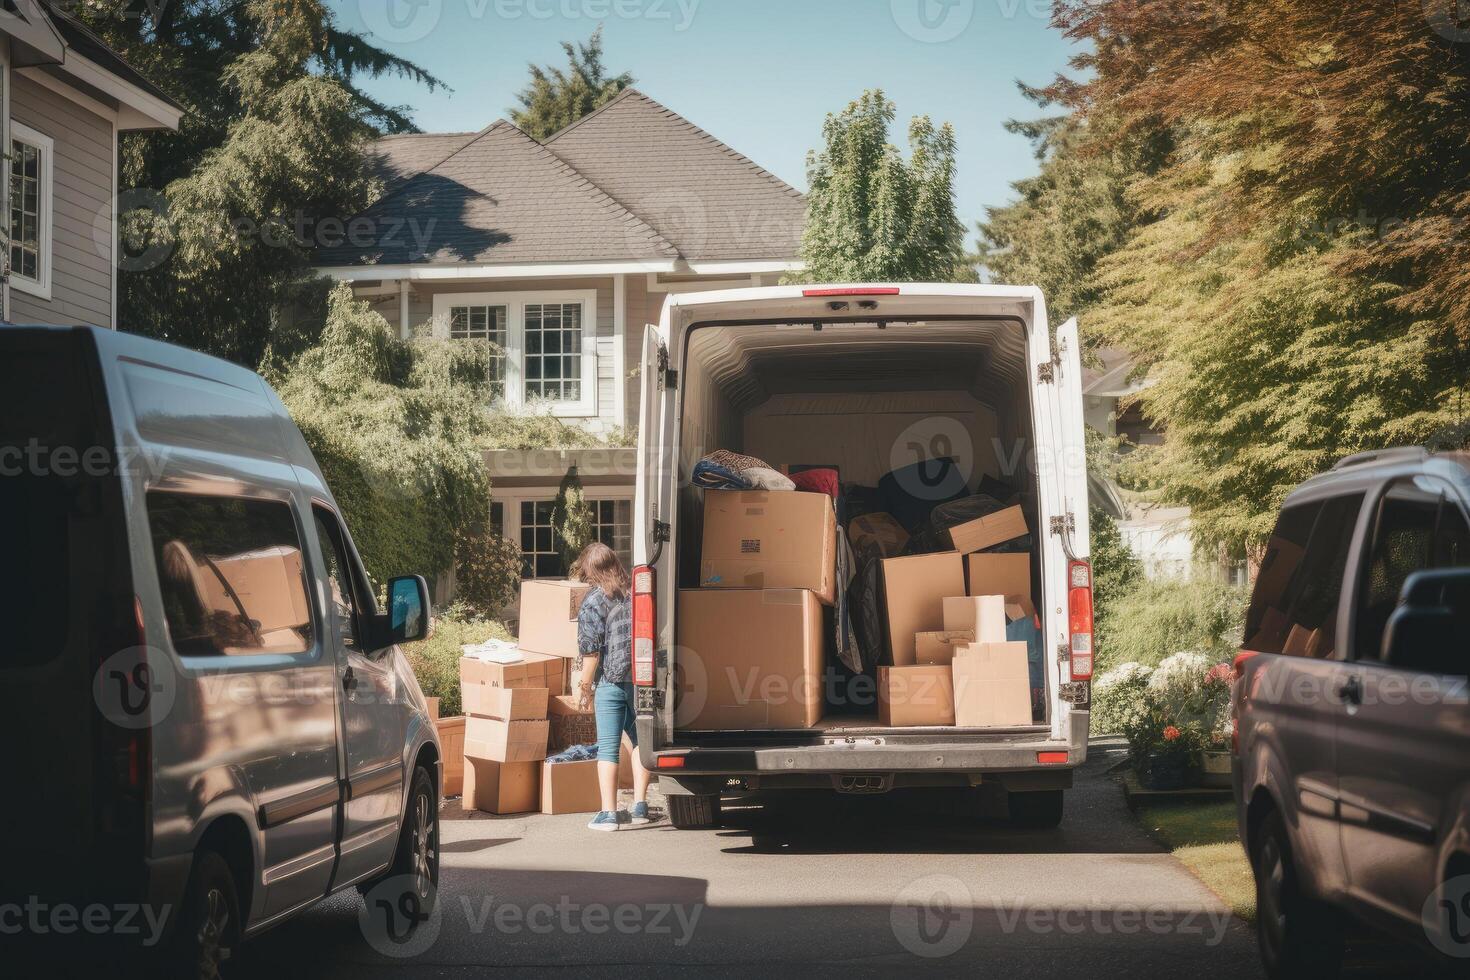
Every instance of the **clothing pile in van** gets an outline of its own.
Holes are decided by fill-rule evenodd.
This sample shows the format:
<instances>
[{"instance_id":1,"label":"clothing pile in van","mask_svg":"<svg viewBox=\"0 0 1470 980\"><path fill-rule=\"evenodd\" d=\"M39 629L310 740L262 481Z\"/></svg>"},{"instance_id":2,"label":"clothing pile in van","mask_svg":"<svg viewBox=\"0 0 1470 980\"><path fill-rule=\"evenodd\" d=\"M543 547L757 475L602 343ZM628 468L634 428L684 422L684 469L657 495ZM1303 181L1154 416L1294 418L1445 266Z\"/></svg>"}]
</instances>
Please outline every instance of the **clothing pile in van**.
<instances>
[{"instance_id":1,"label":"clothing pile in van","mask_svg":"<svg viewBox=\"0 0 1470 980\"><path fill-rule=\"evenodd\" d=\"M842 484L835 466L786 464L775 468L795 485L793 491L773 493L695 478L705 492L699 588L680 590L679 607L680 728L697 730L812 728L822 717L827 676L839 663L851 674L872 677L878 692L877 707L885 725L1030 725L1042 702L1042 643L1032 598L1031 541L1022 496L991 477L982 478L983 492L970 493L954 459L919 462L887 474L876 488ZM762 460L722 451L701 459L695 474L773 469ZM945 600L961 600L947 618ZM965 680L956 703L956 675Z\"/></svg>"},{"instance_id":2,"label":"clothing pile in van","mask_svg":"<svg viewBox=\"0 0 1470 980\"><path fill-rule=\"evenodd\" d=\"M578 655L577 614L590 586L565 580L534 580L521 583L519 639L513 644L498 640L463 647L460 663L461 698L465 715L463 808L501 814L539 811L545 814L595 812L601 809L595 759L566 758L566 753L595 740L593 712L580 710L572 690L572 667ZM624 741L619 783L631 786L631 747Z\"/></svg>"}]
</instances>

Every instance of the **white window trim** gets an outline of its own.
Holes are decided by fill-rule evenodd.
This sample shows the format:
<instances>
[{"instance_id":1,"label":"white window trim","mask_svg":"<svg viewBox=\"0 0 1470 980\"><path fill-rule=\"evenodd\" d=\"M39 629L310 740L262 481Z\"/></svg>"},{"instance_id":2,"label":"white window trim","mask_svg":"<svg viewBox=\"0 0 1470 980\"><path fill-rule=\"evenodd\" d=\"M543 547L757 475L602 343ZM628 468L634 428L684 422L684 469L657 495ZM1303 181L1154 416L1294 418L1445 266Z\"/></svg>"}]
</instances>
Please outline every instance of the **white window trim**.
<instances>
[{"instance_id":1,"label":"white window trim","mask_svg":"<svg viewBox=\"0 0 1470 980\"><path fill-rule=\"evenodd\" d=\"M18 141L36 147L41 153L39 173L40 189L40 218L38 230L38 279L23 277L12 267L9 282L12 288L48 301L52 298L52 227L54 219L53 200L54 142L52 138L19 122L11 120L5 150L9 158L11 142ZM9 185L7 180L6 201L9 206ZM10 221L8 205L3 220Z\"/></svg>"},{"instance_id":2,"label":"white window trim","mask_svg":"<svg viewBox=\"0 0 1470 980\"><path fill-rule=\"evenodd\" d=\"M492 502L503 504L503 537L519 549L521 540L521 502L553 501L559 493L559 486L496 488L492 495ZM589 501L618 500L635 500L635 488L631 486L583 486L584 497Z\"/></svg>"},{"instance_id":3,"label":"white window trim","mask_svg":"<svg viewBox=\"0 0 1470 980\"><path fill-rule=\"evenodd\" d=\"M592 289L502 292L438 293L433 296L433 336L448 339L451 307L465 305L504 306L507 311L506 387L505 404L512 408L524 406L525 307L530 304L551 303L577 303L582 306L581 397L578 401L559 401L546 403L556 417L597 418L597 291Z\"/></svg>"}]
</instances>

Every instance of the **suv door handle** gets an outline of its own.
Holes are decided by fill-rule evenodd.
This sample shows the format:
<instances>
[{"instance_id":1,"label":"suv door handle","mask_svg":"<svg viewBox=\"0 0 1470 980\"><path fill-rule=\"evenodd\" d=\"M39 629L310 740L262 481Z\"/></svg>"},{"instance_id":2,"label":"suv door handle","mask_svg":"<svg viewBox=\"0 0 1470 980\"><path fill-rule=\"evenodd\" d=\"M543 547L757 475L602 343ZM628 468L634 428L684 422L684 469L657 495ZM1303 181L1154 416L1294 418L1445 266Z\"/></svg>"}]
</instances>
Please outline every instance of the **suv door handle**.
<instances>
[{"instance_id":1,"label":"suv door handle","mask_svg":"<svg viewBox=\"0 0 1470 980\"><path fill-rule=\"evenodd\" d=\"M342 684L344 691L350 692L355 690L357 686L357 680L351 666L347 666L342 679Z\"/></svg>"},{"instance_id":2,"label":"suv door handle","mask_svg":"<svg viewBox=\"0 0 1470 980\"><path fill-rule=\"evenodd\" d=\"M1361 678L1356 675L1350 675L1345 682L1338 687L1337 692L1338 696L1347 704L1358 706L1362 704L1363 696L1363 690Z\"/></svg>"}]
</instances>

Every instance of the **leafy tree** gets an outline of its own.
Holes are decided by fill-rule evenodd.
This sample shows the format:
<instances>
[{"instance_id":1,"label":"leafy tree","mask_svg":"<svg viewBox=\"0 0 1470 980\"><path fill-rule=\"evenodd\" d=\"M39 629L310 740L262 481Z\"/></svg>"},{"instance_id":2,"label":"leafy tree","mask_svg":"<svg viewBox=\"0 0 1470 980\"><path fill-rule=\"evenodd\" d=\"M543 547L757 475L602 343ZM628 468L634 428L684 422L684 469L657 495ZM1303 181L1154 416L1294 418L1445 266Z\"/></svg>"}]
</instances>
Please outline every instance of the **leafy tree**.
<instances>
[{"instance_id":1,"label":"leafy tree","mask_svg":"<svg viewBox=\"0 0 1470 980\"><path fill-rule=\"evenodd\" d=\"M531 80L517 96L520 107L507 110L512 122L534 139L544 140L589 114L635 83L633 77L628 71L609 78L603 63L603 30L600 25L585 44L561 43L568 60L566 71L550 66L529 65Z\"/></svg>"},{"instance_id":2,"label":"leafy tree","mask_svg":"<svg viewBox=\"0 0 1470 980\"><path fill-rule=\"evenodd\" d=\"M587 503L577 468L573 466L568 469L560 484L553 508L551 523L565 567L570 569L585 547L592 542L594 533L591 510Z\"/></svg>"},{"instance_id":3,"label":"leafy tree","mask_svg":"<svg viewBox=\"0 0 1470 980\"><path fill-rule=\"evenodd\" d=\"M808 218L803 240L801 281L861 282L866 281L952 281L972 278L964 251L964 228L956 216L954 200L955 138L949 123L936 128L927 117L915 117L909 126L910 159L905 161L888 136L897 111L881 90L871 90L838 114L829 114L823 127L824 149L808 154Z\"/></svg>"},{"instance_id":4,"label":"leafy tree","mask_svg":"<svg viewBox=\"0 0 1470 980\"><path fill-rule=\"evenodd\" d=\"M460 541L482 531L490 497L480 444L488 428L488 345L476 342L398 339L396 331L343 283L332 288L320 343L296 358L285 373L271 378L318 461L327 482L344 513L369 574L378 585L397 574L418 573L434 576L451 568Z\"/></svg>"},{"instance_id":5,"label":"leafy tree","mask_svg":"<svg viewBox=\"0 0 1470 980\"><path fill-rule=\"evenodd\" d=\"M143 190L123 197L125 247L118 314L121 327L213 353L254 368L271 352L283 362L312 342L320 317L294 320L280 313L295 299L308 265L308 247L341 232L333 225L365 207L376 193L363 162L365 142L380 131L412 130L405 109L383 104L356 87L356 78L397 74L436 87L439 80L416 65L376 48L363 36L342 30L322 0L85 0L74 11L137 68L185 107L179 132L124 134L120 146L120 187Z\"/></svg>"}]
</instances>

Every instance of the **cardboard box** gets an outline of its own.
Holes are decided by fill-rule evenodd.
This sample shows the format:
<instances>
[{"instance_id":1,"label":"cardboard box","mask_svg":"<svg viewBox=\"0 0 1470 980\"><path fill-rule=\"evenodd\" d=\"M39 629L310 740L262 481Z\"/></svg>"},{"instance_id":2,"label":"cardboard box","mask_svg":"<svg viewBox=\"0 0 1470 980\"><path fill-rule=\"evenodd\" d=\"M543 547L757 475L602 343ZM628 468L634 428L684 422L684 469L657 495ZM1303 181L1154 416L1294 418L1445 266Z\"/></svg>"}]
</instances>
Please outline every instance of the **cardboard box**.
<instances>
[{"instance_id":1,"label":"cardboard box","mask_svg":"<svg viewBox=\"0 0 1470 980\"><path fill-rule=\"evenodd\" d=\"M920 632L943 629L943 598L964 595L964 575L962 557L956 552L941 553L886 559L882 562L890 657L892 666L909 666L915 663L915 635Z\"/></svg>"},{"instance_id":2,"label":"cardboard box","mask_svg":"<svg viewBox=\"0 0 1470 980\"><path fill-rule=\"evenodd\" d=\"M546 719L507 721L469 716L466 722L464 751L465 757L502 762L534 762L546 757L550 723Z\"/></svg>"},{"instance_id":3,"label":"cardboard box","mask_svg":"<svg viewBox=\"0 0 1470 980\"><path fill-rule=\"evenodd\" d=\"M810 590L730 590L692 589L678 592L678 650L675 658L677 701L675 708L676 726L686 730L720 730L810 728L820 720L822 708L823 616L816 596Z\"/></svg>"},{"instance_id":4,"label":"cardboard box","mask_svg":"<svg viewBox=\"0 0 1470 980\"><path fill-rule=\"evenodd\" d=\"M599 764L595 761L553 763L540 762L540 812L549 815L600 812L601 800L597 768Z\"/></svg>"},{"instance_id":5,"label":"cardboard box","mask_svg":"<svg viewBox=\"0 0 1470 980\"><path fill-rule=\"evenodd\" d=\"M948 665L925 665L921 666L879 667L878 675L879 720L882 725L892 727L946 726L955 724L955 706L952 671Z\"/></svg>"},{"instance_id":6,"label":"cardboard box","mask_svg":"<svg viewBox=\"0 0 1470 980\"><path fill-rule=\"evenodd\" d=\"M465 758L462 808L498 814L510 814L532 812L538 808L539 785L539 762L525 762L504 763L485 759Z\"/></svg>"},{"instance_id":7,"label":"cardboard box","mask_svg":"<svg viewBox=\"0 0 1470 980\"><path fill-rule=\"evenodd\" d=\"M711 589L798 589L811 591L824 604L831 605L835 598L836 519L832 498L822 493L766 491L707 491L704 495L704 516L700 574L700 586Z\"/></svg>"},{"instance_id":8,"label":"cardboard box","mask_svg":"<svg viewBox=\"0 0 1470 980\"><path fill-rule=\"evenodd\" d=\"M555 656L525 651L523 661L505 664L465 657L460 660L461 689L473 684L483 684L496 687L525 688L547 688L552 697L565 693L565 660Z\"/></svg>"},{"instance_id":9,"label":"cardboard box","mask_svg":"<svg viewBox=\"0 0 1470 980\"><path fill-rule=\"evenodd\" d=\"M1031 595L1030 555L1026 553L976 553L966 556L967 572L967 583L966 594L970 596L1000 595L1023 606L1026 611L1034 614L1034 606Z\"/></svg>"},{"instance_id":10,"label":"cardboard box","mask_svg":"<svg viewBox=\"0 0 1470 980\"><path fill-rule=\"evenodd\" d=\"M444 797L458 796L462 794L464 767L464 736L466 720L462 715L445 719L436 719L435 724L440 740L441 749L443 754L442 793Z\"/></svg>"},{"instance_id":11,"label":"cardboard box","mask_svg":"<svg viewBox=\"0 0 1470 980\"><path fill-rule=\"evenodd\" d=\"M952 660L957 648L975 642L976 637L973 630L941 630L920 632L915 635L916 657L916 665L948 665Z\"/></svg>"},{"instance_id":12,"label":"cardboard box","mask_svg":"<svg viewBox=\"0 0 1470 980\"><path fill-rule=\"evenodd\" d=\"M944 630L968 630L974 632L974 642L1006 642L1006 598L999 595L979 595L979 596L945 597L943 604Z\"/></svg>"},{"instance_id":13,"label":"cardboard box","mask_svg":"<svg viewBox=\"0 0 1470 980\"><path fill-rule=\"evenodd\" d=\"M959 650L952 663L956 725L960 727L987 727L1024 726L1032 724L1032 713L1027 648L1025 642L974 643Z\"/></svg>"},{"instance_id":14,"label":"cardboard box","mask_svg":"<svg viewBox=\"0 0 1470 980\"><path fill-rule=\"evenodd\" d=\"M954 526L947 532L952 548L961 553L977 552L1027 534L1029 530L1021 507L1016 505L980 518Z\"/></svg>"},{"instance_id":15,"label":"cardboard box","mask_svg":"<svg viewBox=\"0 0 1470 980\"><path fill-rule=\"evenodd\" d=\"M553 755L575 745L596 743L596 726L594 710L580 711L577 707L577 695L562 695L549 700L550 738L547 751Z\"/></svg>"},{"instance_id":16,"label":"cardboard box","mask_svg":"<svg viewBox=\"0 0 1470 980\"><path fill-rule=\"evenodd\" d=\"M580 582L538 579L522 581L520 594L518 646L523 650L566 658L574 658L578 655L577 620L581 605L591 586Z\"/></svg>"},{"instance_id":17,"label":"cardboard box","mask_svg":"<svg viewBox=\"0 0 1470 980\"><path fill-rule=\"evenodd\" d=\"M466 685L462 684L461 691L463 711L468 715L507 721L518 720L534 720L548 717L549 688L498 687L476 683Z\"/></svg>"}]
</instances>

